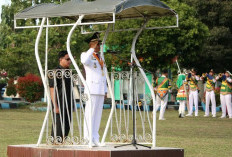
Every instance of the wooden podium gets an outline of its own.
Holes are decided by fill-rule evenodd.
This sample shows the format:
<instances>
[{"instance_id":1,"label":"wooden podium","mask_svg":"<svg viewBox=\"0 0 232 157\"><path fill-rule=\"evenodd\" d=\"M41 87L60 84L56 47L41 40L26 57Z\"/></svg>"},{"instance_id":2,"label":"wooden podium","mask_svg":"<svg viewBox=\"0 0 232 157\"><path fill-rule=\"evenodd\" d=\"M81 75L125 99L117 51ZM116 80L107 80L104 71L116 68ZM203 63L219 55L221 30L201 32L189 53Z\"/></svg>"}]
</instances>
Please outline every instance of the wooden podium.
<instances>
[{"instance_id":1,"label":"wooden podium","mask_svg":"<svg viewBox=\"0 0 232 157\"><path fill-rule=\"evenodd\" d=\"M184 157L184 149L176 148L172 148L158 147L154 149L150 149L138 146L138 149L136 149L132 146L123 147L119 148L114 148L115 145L109 145L101 147L97 147L89 148L86 146L53 146L43 145L39 147L33 144L29 144L31 145L9 145L7 151L7 153L8 157Z\"/></svg>"}]
</instances>

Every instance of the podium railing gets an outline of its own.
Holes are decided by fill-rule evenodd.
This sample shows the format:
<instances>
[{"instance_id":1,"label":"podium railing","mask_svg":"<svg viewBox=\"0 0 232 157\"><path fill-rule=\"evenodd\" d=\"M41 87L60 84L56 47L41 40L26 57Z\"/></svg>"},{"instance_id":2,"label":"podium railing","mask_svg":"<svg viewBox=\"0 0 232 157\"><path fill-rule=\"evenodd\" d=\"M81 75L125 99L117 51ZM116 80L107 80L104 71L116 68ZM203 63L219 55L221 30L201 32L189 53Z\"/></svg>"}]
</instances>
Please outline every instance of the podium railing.
<instances>
[{"instance_id":1,"label":"podium railing","mask_svg":"<svg viewBox=\"0 0 232 157\"><path fill-rule=\"evenodd\" d=\"M50 115L46 122L46 145L88 145L89 141L85 139L83 129L85 121L85 105L88 98L84 91L85 91L83 83L75 70L67 69L55 69L47 71L47 89L53 88L53 92L49 94L51 98L47 100L52 106L50 111ZM104 142L107 143L126 143L132 141L132 113L131 94L132 92L130 88L130 71L122 71L120 72L109 72L110 80L112 84L112 90L115 97L115 104L116 104L113 117L110 124L110 129ZM152 97L143 77L140 72L134 72L134 87L135 91L134 94L136 110L135 114L136 118L135 125L136 123L136 140L142 143L152 144L152 112L148 112L152 110ZM108 116L110 114L109 110L103 110L103 114ZM56 135L60 126L61 136ZM68 136L65 128L70 127L70 130ZM101 126L104 127L106 122L102 119ZM60 114L55 114L56 109L58 106ZM112 106L110 101L111 109L112 111ZM53 104L57 102L57 106ZM61 119L57 123L57 119Z\"/></svg>"}]
</instances>

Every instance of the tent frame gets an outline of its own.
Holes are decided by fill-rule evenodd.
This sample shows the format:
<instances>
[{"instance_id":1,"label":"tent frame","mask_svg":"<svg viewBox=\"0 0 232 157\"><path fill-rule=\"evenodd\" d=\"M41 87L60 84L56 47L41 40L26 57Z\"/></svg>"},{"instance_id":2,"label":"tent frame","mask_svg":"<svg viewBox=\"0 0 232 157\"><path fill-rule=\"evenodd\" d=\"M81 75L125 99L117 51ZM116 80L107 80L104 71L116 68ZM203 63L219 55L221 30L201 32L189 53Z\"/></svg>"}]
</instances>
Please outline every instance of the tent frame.
<instances>
[{"instance_id":1,"label":"tent frame","mask_svg":"<svg viewBox=\"0 0 232 157\"><path fill-rule=\"evenodd\" d=\"M102 24L108 24L108 27L106 31L98 31L101 32L106 32L102 44L104 45L108 36L109 32L133 31L137 31L136 35L134 36L131 48L131 62L135 61L136 65L141 68L141 66L136 56L135 50L135 46L139 36L143 30L147 29L149 30L154 29L175 28L179 27L179 22L178 14L176 14L176 25L171 26L157 27L146 27L146 22L139 28L135 28L115 30L110 31L110 26L115 23L115 13L113 13L113 21L95 22L89 22L87 23L81 22L85 15L80 15L76 23L70 24L61 24L49 25L49 17L43 17L40 25L32 26L17 26L17 22L15 18L14 23L15 29L35 28L39 28L35 44L35 53L36 59L42 80L44 86L46 98L48 103L48 108L44 120L37 144L38 147L41 143L42 139L49 116L49 112L51 111L51 98L49 89L47 85L47 76L46 74L48 58L47 60L48 50L48 32L49 34L48 27L59 27L72 26L67 38L67 50L72 63L79 76L85 87L87 92L88 99L91 105L91 96L86 82L78 66L75 61L70 48L70 43L71 37L74 31L77 26L89 25ZM112 89L111 83L106 66L104 69L107 79L109 90L112 100L112 107L103 136L101 141L101 145L105 145L105 139L112 119L115 106L115 100L114 95ZM44 73L41 62L39 56L39 51L38 47L43 29L46 28L46 48L45 53L46 51L45 66L45 73ZM155 94L154 93L153 88L146 75L143 69L139 68L140 71L151 92L153 103L153 108L156 108ZM152 148L156 148L156 110L153 114L153 121L152 142ZM90 135L90 139L92 139L92 122L90 117L90 129L89 127ZM104 61L103 46L101 49L101 55ZM92 146L92 140L89 140L89 148L93 147ZM87 34L92 32L86 32L82 31L83 34ZM131 82L132 78L130 78L130 87L132 87ZM47 19L47 25L44 24Z\"/></svg>"},{"instance_id":2,"label":"tent frame","mask_svg":"<svg viewBox=\"0 0 232 157\"><path fill-rule=\"evenodd\" d=\"M79 24L81 27L82 34L94 33L92 32L85 32L83 28L84 25L90 25L107 24L114 24L116 20L115 17L115 13L113 13L113 19L112 21L98 22L94 22L82 23L82 22ZM176 16L176 24L171 26L152 27L145 27L144 29L150 30L157 29L161 29L174 28L178 28L179 26L179 17L177 13ZM47 23L47 24L43 26L44 28L57 27L61 27L74 26L75 24L76 23L64 24L51 24ZM25 29L36 28L40 28L40 25L28 26L17 26L17 20L20 20L18 19L14 19L14 28L17 29ZM120 29L116 30L114 29L108 32L114 32L131 31L136 31L140 29L138 28L130 28L128 29ZM134 18L127 18L130 19L136 19ZM97 31L100 32L106 32L104 31ZM48 16L47 19L49 20ZM28 19L23 19L26 20Z\"/></svg>"}]
</instances>

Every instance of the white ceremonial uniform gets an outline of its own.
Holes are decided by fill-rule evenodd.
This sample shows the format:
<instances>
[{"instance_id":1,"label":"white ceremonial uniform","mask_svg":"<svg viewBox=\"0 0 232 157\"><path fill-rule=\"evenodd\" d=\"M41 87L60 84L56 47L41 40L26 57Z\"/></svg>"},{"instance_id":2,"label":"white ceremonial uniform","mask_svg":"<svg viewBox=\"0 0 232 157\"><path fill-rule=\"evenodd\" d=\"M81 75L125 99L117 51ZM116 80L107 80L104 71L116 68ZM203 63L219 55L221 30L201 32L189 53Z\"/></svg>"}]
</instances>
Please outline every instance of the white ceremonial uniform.
<instances>
[{"instance_id":1,"label":"white ceremonial uniform","mask_svg":"<svg viewBox=\"0 0 232 157\"><path fill-rule=\"evenodd\" d=\"M85 111L85 117L86 121L84 121L84 138L90 141L89 137L89 133L88 129L90 128L90 115L91 115L90 111L90 107L93 107L92 108L92 135L93 139L92 140L96 142L99 142L99 133L98 133L100 125L104 100L104 97L107 92L106 77L101 68L101 66L96 58L93 56L94 50L95 49L91 48L86 52L81 53L81 61L83 64L85 69L86 75L86 80L89 90L90 90L92 106L88 103L86 104Z\"/></svg>"},{"instance_id":2,"label":"white ceremonial uniform","mask_svg":"<svg viewBox=\"0 0 232 157\"><path fill-rule=\"evenodd\" d=\"M229 118L231 118L232 120L232 110L231 93L229 94L220 94L220 98L222 110L222 114L221 118L225 118L226 116L226 108L229 116ZM227 81L231 83L232 83L232 79L229 77L225 79L227 80Z\"/></svg>"},{"instance_id":3,"label":"white ceremonial uniform","mask_svg":"<svg viewBox=\"0 0 232 157\"><path fill-rule=\"evenodd\" d=\"M205 117L209 116L209 106L211 100L212 107L211 105L212 115L214 117L216 117L216 105L215 94L214 90L215 86L214 83L216 82L216 78L215 80L213 77L212 82L210 85L209 82L206 83L206 94L205 96L206 100L206 104L205 115L204 115ZM210 81L208 79L207 77L207 81Z\"/></svg>"},{"instance_id":4,"label":"white ceremonial uniform","mask_svg":"<svg viewBox=\"0 0 232 157\"><path fill-rule=\"evenodd\" d=\"M160 111L159 120L164 120L164 114L167 106L168 100L168 93L162 100L157 94L156 97L156 112L159 108L160 106Z\"/></svg>"},{"instance_id":5,"label":"white ceremonial uniform","mask_svg":"<svg viewBox=\"0 0 232 157\"><path fill-rule=\"evenodd\" d=\"M181 116L184 117L185 113L185 108L186 100L179 100L179 114L183 115Z\"/></svg>"},{"instance_id":6,"label":"white ceremonial uniform","mask_svg":"<svg viewBox=\"0 0 232 157\"><path fill-rule=\"evenodd\" d=\"M198 89L194 90L190 90L192 89L190 87L189 98L189 106L190 110L188 114L188 115L185 116L191 116L193 112L193 103L195 107L195 116L198 116ZM195 77L196 80L199 80L199 77L195 75L196 76L191 76L194 77Z\"/></svg>"},{"instance_id":7,"label":"white ceremonial uniform","mask_svg":"<svg viewBox=\"0 0 232 157\"><path fill-rule=\"evenodd\" d=\"M221 115L222 118L226 117L226 108L229 116L229 118L231 118L232 120L232 107L231 98L231 94L227 94L227 95L220 94L220 98L222 110L222 117Z\"/></svg>"}]
</instances>

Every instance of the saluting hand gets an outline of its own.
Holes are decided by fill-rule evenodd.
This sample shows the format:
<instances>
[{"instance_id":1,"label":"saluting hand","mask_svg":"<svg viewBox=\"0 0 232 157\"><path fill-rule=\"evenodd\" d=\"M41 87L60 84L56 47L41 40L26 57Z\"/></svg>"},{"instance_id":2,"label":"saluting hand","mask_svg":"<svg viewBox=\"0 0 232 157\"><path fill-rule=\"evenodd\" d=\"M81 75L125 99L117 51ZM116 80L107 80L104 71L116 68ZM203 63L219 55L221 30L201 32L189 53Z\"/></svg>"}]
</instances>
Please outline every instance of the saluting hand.
<instances>
[{"instance_id":1,"label":"saluting hand","mask_svg":"<svg viewBox=\"0 0 232 157\"><path fill-rule=\"evenodd\" d=\"M98 41L93 41L89 43L90 47L90 48L94 48L95 49L97 47L98 43Z\"/></svg>"}]
</instances>

